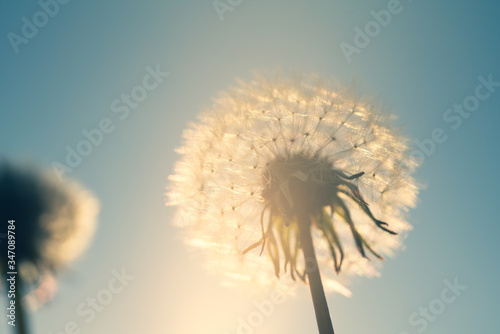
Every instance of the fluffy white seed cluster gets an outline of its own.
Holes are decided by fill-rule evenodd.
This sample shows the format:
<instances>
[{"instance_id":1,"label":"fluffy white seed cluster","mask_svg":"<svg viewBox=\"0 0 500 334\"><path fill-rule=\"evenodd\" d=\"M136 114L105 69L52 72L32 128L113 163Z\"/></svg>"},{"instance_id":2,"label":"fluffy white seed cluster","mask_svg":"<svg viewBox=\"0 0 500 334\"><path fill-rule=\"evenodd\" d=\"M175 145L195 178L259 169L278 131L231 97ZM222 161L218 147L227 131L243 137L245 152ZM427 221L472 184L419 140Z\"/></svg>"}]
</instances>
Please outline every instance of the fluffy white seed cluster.
<instances>
[{"instance_id":1,"label":"fluffy white seed cluster","mask_svg":"<svg viewBox=\"0 0 500 334\"><path fill-rule=\"evenodd\" d=\"M374 104L351 98L328 81L315 76L286 76L275 74L271 76L257 76L249 83L240 82L238 86L220 94L211 109L201 114L198 122L191 124L184 134L184 144L177 152L182 156L175 168L175 174L170 177L169 204L178 206L175 224L185 228L185 243L202 249L207 257L208 268L224 275L224 283L229 284L239 281L286 286L291 282L288 276L277 279L271 262L264 252L260 257L260 247L243 255L243 250L263 237L261 215L266 204L262 195L266 188L264 174L268 165L277 160L286 161L287 157L300 156L313 157L319 161L327 161L347 175L365 174L354 181L373 214L388 224L399 236L386 233L376 226L354 201L345 201L359 232L378 254L391 256L400 247L402 239L411 227L405 220L406 211L415 204L418 188L410 174L416 166L409 158L406 140L398 135L390 127L390 116ZM353 240L352 232L345 222L334 216L333 222L345 252L341 273L336 273L326 240L317 229L313 229L314 243L326 290L334 290L349 296L349 291L344 285L352 275L371 276L378 275L373 263L360 255Z\"/></svg>"}]
</instances>

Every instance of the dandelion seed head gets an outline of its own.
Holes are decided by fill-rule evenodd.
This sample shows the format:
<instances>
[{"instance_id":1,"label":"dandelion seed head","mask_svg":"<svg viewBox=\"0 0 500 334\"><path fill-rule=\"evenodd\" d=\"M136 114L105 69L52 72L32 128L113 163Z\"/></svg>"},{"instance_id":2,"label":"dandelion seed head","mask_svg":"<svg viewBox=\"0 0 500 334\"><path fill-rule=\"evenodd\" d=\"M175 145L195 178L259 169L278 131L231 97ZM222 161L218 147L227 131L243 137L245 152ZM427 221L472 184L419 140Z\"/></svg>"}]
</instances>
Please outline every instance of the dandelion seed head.
<instances>
[{"instance_id":1,"label":"dandelion seed head","mask_svg":"<svg viewBox=\"0 0 500 334\"><path fill-rule=\"evenodd\" d=\"M14 165L0 160L0 210L3 227L7 225L7 220L15 220L15 243L16 262L25 267L22 273L27 273L24 278L30 280L35 280L48 273L52 273L65 266L76 258L85 250L94 234L98 209L98 202L89 192L73 181L65 180L61 183L50 171L40 171L32 167ZM6 268L6 256L0 263L0 267ZM5 240L0 245L5 250L7 244Z\"/></svg>"},{"instance_id":2,"label":"dandelion seed head","mask_svg":"<svg viewBox=\"0 0 500 334\"><path fill-rule=\"evenodd\" d=\"M314 222L313 237L326 288L346 295L350 294L345 284L355 275L372 277L378 275L376 268L363 254L353 238L354 233L347 221L353 221L364 246L380 256L391 256L401 247L405 233L412 228L406 220L406 213L415 203L418 189L411 175L416 165L410 160L406 140L390 128L390 115L375 104L352 98L327 80L312 76L257 75L253 81L245 82L219 95L211 109L203 113L184 133L184 144L177 150L181 156L170 179L169 204L178 206L174 224L185 228L185 240L189 245L202 249L207 256L207 267L224 275L224 284L229 285L238 280L260 284L289 284L284 279L277 280L275 276L302 272L305 266L296 232L297 212L307 210ZM258 240L263 241L273 260L257 249L242 253ZM331 253L340 250L344 253L341 272L338 260L334 266ZM385 221L397 235L386 233Z\"/></svg>"}]
</instances>

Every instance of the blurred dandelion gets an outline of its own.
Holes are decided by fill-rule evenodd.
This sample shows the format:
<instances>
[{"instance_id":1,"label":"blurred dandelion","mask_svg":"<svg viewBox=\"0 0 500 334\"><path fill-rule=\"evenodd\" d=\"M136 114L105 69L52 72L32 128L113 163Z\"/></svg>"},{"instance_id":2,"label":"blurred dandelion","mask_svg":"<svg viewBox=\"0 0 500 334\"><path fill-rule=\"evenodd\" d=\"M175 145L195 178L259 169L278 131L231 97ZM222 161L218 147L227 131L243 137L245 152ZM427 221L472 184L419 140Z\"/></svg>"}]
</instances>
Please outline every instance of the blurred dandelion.
<instances>
[{"instance_id":1,"label":"blurred dandelion","mask_svg":"<svg viewBox=\"0 0 500 334\"><path fill-rule=\"evenodd\" d=\"M9 220L14 220L15 254L15 266L17 273L15 282L16 325L15 329L20 333L28 333L21 295L27 289L23 287L24 283L35 287L34 294L37 300L30 298L30 303L34 309L39 304L49 300L55 289L55 283L53 275L82 253L88 245L94 233L98 206L97 200L87 191L75 182L67 180L61 182L49 171L40 171L32 167L13 165L4 161L0 160L0 218L4 228L2 232L7 232L7 225ZM12 270L10 260L7 256L8 239L4 237L0 244L1 252L0 261L1 277Z\"/></svg>"},{"instance_id":2,"label":"blurred dandelion","mask_svg":"<svg viewBox=\"0 0 500 334\"><path fill-rule=\"evenodd\" d=\"M226 285L238 280L264 284L275 283L282 272L309 283L320 333L333 333L323 286L346 295L351 294L344 284L354 275L371 276L378 274L368 257L381 259L399 249L404 235L412 227L405 220L406 211L415 204L418 188L410 174L416 166L409 158L406 140L390 129L391 116L373 104L350 98L348 93L337 89L328 81L315 76L288 77L278 74L269 77L257 75L250 83L239 82L239 86L221 94L215 101L213 108L201 114L197 123L191 124L184 134L184 144L178 151L182 157L176 165L175 174L170 177L169 204L178 206L175 223L186 228L185 241L190 245L203 249L207 255L209 268L222 273ZM266 250L270 261L260 254Z\"/></svg>"}]
</instances>

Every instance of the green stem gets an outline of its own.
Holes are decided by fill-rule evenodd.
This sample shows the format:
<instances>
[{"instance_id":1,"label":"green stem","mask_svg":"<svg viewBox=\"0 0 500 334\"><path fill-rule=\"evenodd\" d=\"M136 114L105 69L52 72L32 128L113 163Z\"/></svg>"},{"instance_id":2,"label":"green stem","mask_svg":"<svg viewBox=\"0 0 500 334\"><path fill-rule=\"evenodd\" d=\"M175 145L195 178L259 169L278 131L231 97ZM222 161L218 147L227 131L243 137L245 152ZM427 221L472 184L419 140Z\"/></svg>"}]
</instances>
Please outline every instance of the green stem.
<instances>
[{"instance_id":1,"label":"green stem","mask_svg":"<svg viewBox=\"0 0 500 334\"><path fill-rule=\"evenodd\" d=\"M311 232L311 222L309 216L302 214L299 218L299 234L305 260L306 260L306 270L308 278L310 290L313 302L318 328L320 334L334 334L334 331L322 282L316 257Z\"/></svg>"}]
</instances>

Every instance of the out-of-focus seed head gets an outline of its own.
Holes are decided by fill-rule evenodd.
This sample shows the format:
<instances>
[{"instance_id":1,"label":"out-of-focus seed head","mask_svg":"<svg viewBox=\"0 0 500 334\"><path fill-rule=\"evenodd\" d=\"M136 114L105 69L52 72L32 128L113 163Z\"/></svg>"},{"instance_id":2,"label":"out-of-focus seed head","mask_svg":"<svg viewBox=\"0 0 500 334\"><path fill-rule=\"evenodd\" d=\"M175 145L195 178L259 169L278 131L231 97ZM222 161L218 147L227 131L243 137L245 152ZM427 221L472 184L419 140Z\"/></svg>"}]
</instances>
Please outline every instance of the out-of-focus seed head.
<instances>
[{"instance_id":1,"label":"out-of-focus seed head","mask_svg":"<svg viewBox=\"0 0 500 334\"><path fill-rule=\"evenodd\" d=\"M89 244L95 230L98 210L98 201L86 190L74 181L65 180L61 183L50 171L41 171L33 167L16 165L0 160L0 215L2 231L5 235L0 244L4 256L0 257L0 265L2 272L6 272L7 262L7 228L9 220L14 220L15 230L15 248L16 264L25 267L24 273L29 273L29 279L37 279L45 273L53 273L73 260L84 251Z\"/></svg>"}]
</instances>

